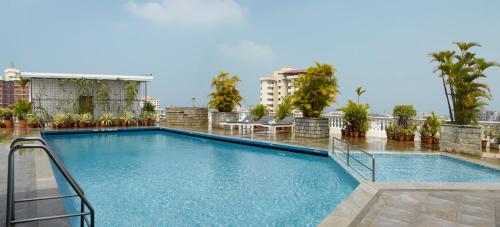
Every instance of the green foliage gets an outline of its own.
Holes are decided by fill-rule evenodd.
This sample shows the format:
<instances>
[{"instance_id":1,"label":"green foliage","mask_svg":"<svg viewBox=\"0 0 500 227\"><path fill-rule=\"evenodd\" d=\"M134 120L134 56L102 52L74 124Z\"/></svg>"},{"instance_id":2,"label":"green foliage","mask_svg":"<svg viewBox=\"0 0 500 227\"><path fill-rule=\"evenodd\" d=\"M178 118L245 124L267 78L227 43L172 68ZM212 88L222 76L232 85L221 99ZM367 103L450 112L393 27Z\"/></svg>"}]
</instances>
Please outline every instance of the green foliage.
<instances>
[{"instance_id":1,"label":"green foliage","mask_svg":"<svg viewBox=\"0 0 500 227\"><path fill-rule=\"evenodd\" d=\"M493 61L486 61L485 59L477 57L475 53L468 50L471 48L481 46L473 42L456 42L455 44L458 48L460 52L450 51L444 51L436 52L431 54L432 61L438 63L435 72L439 72L439 74L450 88L451 104L449 104L450 114L452 122L459 124L467 124L476 123L476 114L479 109L488 104L485 102L491 98L489 87L487 84L478 82L478 79L486 77L484 71L490 67L499 66L499 64Z\"/></svg>"},{"instance_id":2,"label":"green foliage","mask_svg":"<svg viewBox=\"0 0 500 227\"><path fill-rule=\"evenodd\" d=\"M389 123L391 124L385 126L385 129L386 133L391 134L395 134L396 132L397 127L392 123Z\"/></svg>"},{"instance_id":3,"label":"green foliage","mask_svg":"<svg viewBox=\"0 0 500 227\"><path fill-rule=\"evenodd\" d=\"M99 120L101 126L109 127L114 125L113 124L115 117L113 113L105 112L107 113L103 113L100 115L98 120Z\"/></svg>"},{"instance_id":4,"label":"green foliage","mask_svg":"<svg viewBox=\"0 0 500 227\"><path fill-rule=\"evenodd\" d=\"M55 123L58 126L60 126L65 123L66 119L67 119L66 114L57 114L53 116L54 125Z\"/></svg>"},{"instance_id":5,"label":"green foliage","mask_svg":"<svg viewBox=\"0 0 500 227\"><path fill-rule=\"evenodd\" d=\"M143 105L142 110L141 112L144 113L154 113L156 108L155 107L151 102L147 101L145 101Z\"/></svg>"},{"instance_id":6,"label":"green foliage","mask_svg":"<svg viewBox=\"0 0 500 227\"><path fill-rule=\"evenodd\" d=\"M211 83L211 87L215 89L215 91L209 94L210 99L209 106L216 109L220 112L230 112L234 110L238 106L242 99L239 91L237 88L237 84L240 80L238 76L234 75L235 76L230 76L230 74L226 72L222 72L216 77L214 77Z\"/></svg>"},{"instance_id":7,"label":"green foliage","mask_svg":"<svg viewBox=\"0 0 500 227\"><path fill-rule=\"evenodd\" d=\"M393 116L397 119L397 123L398 127L405 129L407 129L410 125L410 121L416 116L416 112L415 108L411 105L398 105L394 107L393 112Z\"/></svg>"},{"instance_id":8,"label":"green foliage","mask_svg":"<svg viewBox=\"0 0 500 227\"><path fill-rule=\"evenodd\" d=\"M347 105L344 107L339 109L339 110L344 112L344 120L346 123L346 129L350 131L357 132L366 132L369 128L369 122L370 120L368 115L369 105L367 104L360 104L356 103L351 100L349 100Z\"/></svg>"},{"instance_id":9,"label":"green foliage","mask_svg":"<svg viewBox=\"0 0 500 227\"><path fill-rule=\"evenodd\" d=\"M365 88L364 90L361 86L359 88L358 86L355 90L355 91L357 95L357 102L359 103L360 96L366 92Z\"/></svg>"},{"instance_id":10,"label":"green foliage","mask_svg":"<svg viewBox=\"0 0 500 227\"><path fill-rule=\"evenodd\" d=\"M43 122L43 118L41 116L33 114L28 114L26 118L27 123L30 124L38 125L42 123Z\"/></svg>"},{"instance_id":11,"label":"green foliage","mask_svg":"<svg viewBox=\"0 0 500 227\"><path fill-rule=\"evenodd\" d=\"M96 93L96 99L99 105L100 104L102 106L105 111L109 111L109 106L111 90L107 84L103 81L98 80L98 81L93 82L95 83Z\"/></svg>"},{"instance_id":12,"label":"green foliage","mask_svg":"<svg viewBox=\"0 0 500 227\"><path fill-rule=\"evenodd\" d=\"M269 114L269 112L266 106L262 104L257 104L251 111L252 117L253 115L254 120L259 120L263 117Z\"/></svg>"},{"instance_id":13,"label":"green foliage","mask_svg":"<svg viewBox=\"0 0 500 227\"><path fill-rule=\"evenodd\" d=\"M16 82L22 87L20 88L25 89L27 84L31 81L28 79L21 78Z\"/></svg>"},{"instance_id":14,"label":"green foliage","mask_svg":"<svg viewBox=\"0 0 500 227\"><path fill-rule=\"evenodd\" d=\"M431 137L435 138L439 132L440 131L441 121L437 116L435 112L432 112L432 115L426 119L424 124L427 124L429 128L429 132Z\"/></svg>"},{"instance_id":15,"label":"green foliage","mask_svg":"<svg viewBox=\"0 0 500 227\"><path fill-rule=\"evenodd\" d=\"M30 114L32 110L31 106L31 103L22 99L18 99L17 103L15 105L14 111L16 116L23 120L29 112Z\"/></svg>"},{"instance_id":16,"label":"green foliage","mask_svg":"<svg viewBox=\"0 0 500 227\"><path fill-rule=\"evenodd\" d=\"M125 96L125 100L127 108L130 108L133 104L136 99L138 92L137 82L135 81L127 81L125 84L125 89L126 93Z\"/></svg>"},{"instance_id":17,"label":"green foliage","mask_svg":"<svg viewBox=\"0 0 500 227\"><path fill-rule=\"evenodd\" d=\"M123 113L120 117L120 119L124 121L126 125L130 125L128 126L135 124L135 117L133 113L131 112L127 112Z\"/></svg>"},{"instance_id":18,"label":"green foliage","mask_svg":"<svg viewBox=\"0 0 500 227\"><path fill-rule=\"evenodd\" d=\"M336 97L339 92L337 81L335 74L335 68L328 64L321 64L317 61L314 67L308 68L306 73L298 78L294 85L298 89L291 96L293 106L294 106L301 111L304 117L320 117L323 110L325 108L336 101Z\"/></svg>"},{"instance_id":19,"label":"green foliage","mask_svg":"<svg viewBox=\"0 0 500 227\"><path fill-rule=\"evenodd\" d=\"M84 113L82 114L78 114L77 122L78 120L78 122L87 124L91 123L93 118L92 114L88 113Z\"/></svg>"},{"instance_id":20,"label":"green foliage","mask_svg":"<svg viewBox=\"0 0 500 227\"><path fill-rule=\"evenodd\" d=\"M0 108L0 113L1 117L5 120L11 120L14 114L13 110L9 108Z\"/></svg>"},{"instance_id":21,"label":"green foliage","mask_svg":"<svg viewBox=\"0 0 500 227\"><path fill-rule=\"evenodd\" d=\"M285 118L293 115L293 111L294 107L292 103L292 100L290 96L287 96L282 99L281 103L278 104L276 111L276 120L279 121Z\"/></svg>"},{"instance_id":22,"label":"green foliage","mask_svg":"<svg viewBox=\"0 0 500 227\"><path fill-rule=\"evenodd\" d=\"M156 120L157 118L157 114L153 112L145 112L141 114L141 118L144 120Z\"/></svg>"}]
</instances>

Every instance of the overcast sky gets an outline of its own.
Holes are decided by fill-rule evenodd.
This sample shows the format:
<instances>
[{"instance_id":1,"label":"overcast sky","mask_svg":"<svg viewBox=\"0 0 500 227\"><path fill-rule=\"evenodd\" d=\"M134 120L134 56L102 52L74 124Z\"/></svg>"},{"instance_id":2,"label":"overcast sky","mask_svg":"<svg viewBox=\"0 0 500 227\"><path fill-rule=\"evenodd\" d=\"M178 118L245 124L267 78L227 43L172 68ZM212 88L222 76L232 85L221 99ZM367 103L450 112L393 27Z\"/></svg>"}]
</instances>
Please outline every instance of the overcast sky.
<instances>
[{"instance_id":1,"label":"overcast sky","mask_svg":"<svg viewBox=\"0 0 500 227\"><path fill-rule=\"evenodd\" d=\"M189 106L194 95L199 103L206 103L210 80L222 70L241 76L240 88L246 105L255 105L259 99L259 77L268 75L282 67L305 68L317 61L332 64L336 69L341 92L333 109L354 98L354 88L361 85L368 91L360 100L370 103L372 112L390 112L395 104L414 104L419 111L436 111L446 114L446 105L440 80L433 72L428 53L453 48L452 41L475 41L483 45L477 51L481 57L500 62L500 1L491 0L475 1L466 0L364 1L240 0L179 0L113 1L91 0L84 1L52 0L3 0L0 4L0 68L7 68L12 60L22 71L127 74L137 75L153 73L155 78L149 87L149 94L160 98L163 106ZM490 84L493 97L488 108L500 110L500 68L487 71L489 78L483 81Z\"/></svg>"}]
</instances>

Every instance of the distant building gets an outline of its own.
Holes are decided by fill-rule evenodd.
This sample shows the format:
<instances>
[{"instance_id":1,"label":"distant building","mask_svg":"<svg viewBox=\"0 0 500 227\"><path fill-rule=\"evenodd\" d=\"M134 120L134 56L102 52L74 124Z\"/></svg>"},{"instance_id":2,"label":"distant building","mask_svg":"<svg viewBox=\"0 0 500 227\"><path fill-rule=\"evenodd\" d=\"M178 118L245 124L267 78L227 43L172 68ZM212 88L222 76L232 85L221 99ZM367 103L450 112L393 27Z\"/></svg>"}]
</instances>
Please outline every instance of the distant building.
<instances>
[{"instance_id":1,"label":"distant building","mask_svg":"<svg viewBox=\"0 0 500 227\"><path fill-rule=\"evenodd\" d=\"M160 99L150 96L143 96L139 98L141 102L141 104L139 105L143 106L144 102L147 101L151 103L155 106L156 113L159 115L161 115L161 110Z\"/></svg>"},{"instance_id":2,"label":"distant building","mask_svg":"<svg viewBox=\"0 0 500 227\"><path fill-rule=\"evenodd\" d=\"M22 98L30 101L34 112L40 114L54 115L60 113L71 113L88 112L95 115L105 112L110 112L118 114L124 111L133 111L137 113L140 109L139 101L138 97L147 95L146 92L147 83L154 78L150 76L120 75L94 74L66 73L54 73L26 72L13 68L5 70L5 74L0 83L0 89L2 93L0 102L2 106L12 103L18 98ZM125 87L130 80L136 82L138 91L138 95L132 105L127 105L126 98ZM17 82L12 84L7 82L19 81L20 78L29 80L28 86L23 90ZM84 82L81 86L78 85L77 81ZM103 88L107 91L103 93Z\"/></svg>"},{"instance_id":3,"label":"distant building","mask_svg":"<svg viewBox=\"0 0 500 227\"><path fill-rule=\"evenodd\" d=\"M28 83L24 88L17 82L21 79L19 70L13 68L9 68L4 71L4 74L0 80L0 107L4 108L11 104L16 103L18 99L30 100L30 86Z\"/></svg>"},{"instance_id":4,"label":"distant building","mask_svg":"<svg viewBox=\"0 0 500 227\"><path fill-rule=\"evenodd\" d=\"M479 121L500 121L500 112L498 111L482 109L477 112L477 117Z\"/></svg>"},{"instance_id":5,"label":"distant building","mask_svg":"<svg viewBox=\"0 0 500 227\"><path fill-rule=\"evenodd\" d=\"M297 89L291 85L297 80L300 75L305 73L305 70L299 70L291 68L283 68L273 73L272 77L260 77L260 103L268 107L270 111L275 112L277 106L282 100L285 97L292 94Z\"/></svg>"}]
</instances>

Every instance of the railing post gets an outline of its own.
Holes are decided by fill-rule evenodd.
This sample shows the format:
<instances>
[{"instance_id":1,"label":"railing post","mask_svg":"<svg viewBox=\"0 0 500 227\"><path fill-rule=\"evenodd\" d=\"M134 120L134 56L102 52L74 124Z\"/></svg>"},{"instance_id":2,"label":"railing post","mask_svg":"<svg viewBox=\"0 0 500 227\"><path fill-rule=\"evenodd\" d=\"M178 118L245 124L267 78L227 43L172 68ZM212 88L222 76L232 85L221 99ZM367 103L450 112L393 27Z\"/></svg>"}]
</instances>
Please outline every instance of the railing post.
<instances>
[{"instance_id":1,"label":"railing post","mask_svg":"<svg viewBox=\"0 0 500 227\"><path fill-rule=\"evenodd\" d=\"M375 182L375 158L376 157L372 156L372 182Z\"/></svg>"},{"instance_id":2,"label":"railing post","mask_svg":"<svg viewBox=\"0 0 500 227\"><path fill-rule=\"evenodd\" d=\"M350 166L349 160L350 152L350 144L348 144L347 147L347 166Z\"/></svg>"},{"instance_id":3,"label":"railing post","mask_svg":"<svg viewBox=\"0 0 500 227\"><path fill-rule=\"evenodd\" d=\"M81 208L81 213L84 213L85 209L83 200L84 199L80 198ZM80 217L80 226L83 227L84 227L84 220L85 216L83 215L81 216Z\"/></svg>"}]
</instances>

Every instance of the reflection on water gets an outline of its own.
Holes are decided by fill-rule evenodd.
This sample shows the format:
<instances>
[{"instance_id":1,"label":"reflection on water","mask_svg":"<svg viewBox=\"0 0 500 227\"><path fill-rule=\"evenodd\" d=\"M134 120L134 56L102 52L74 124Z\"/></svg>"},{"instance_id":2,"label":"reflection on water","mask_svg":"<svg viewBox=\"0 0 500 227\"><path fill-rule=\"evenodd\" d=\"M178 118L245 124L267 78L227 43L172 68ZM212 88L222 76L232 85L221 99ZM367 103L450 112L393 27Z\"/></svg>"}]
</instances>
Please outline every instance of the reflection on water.
<instances>
[{"instance_id":1,"label":"reflection on water","mask_svg":"<svg viewBox=\"0 0 500 227\"><path fill-rule=\"evenodd\" d=\"M0 144L10 144L12 140L18 137L20 137L39 136L39 132L41 132L37 129L21 129L4 128L0 129Z\"/></svg>"},{"instance_id":2,"label":"reflection on water","mask_svg":"<svg viewBox=\"0 0 500 227\"><path fill-rule=\"evenodd\" d=\"M214 129L216 128L210 130L212 134L218 135L231 136L241 138L252 139L271 142L281 143L327 150L327 149L331 149L332 143L332 138L310 138L296 137L291 133L281 133L277 134L267 133L263 131L252 134L248 133L241 133L236 130L230 131L232 130ZM435 145L421 144L419 140L414 142L406 141L389 141L384 138L369 137L365 138L358 138L342 137L350 143L355 145L360 149L371 151L417 151L422 152L435 151L439 151L439 146ZM162 123L161 126L166 127L187 130L207 133L209 131L207 126L203 127L189 126L180 126L170 125ZM333 134L336 138L341 138L340 134Z\"/></svg>"}]
</instances>

